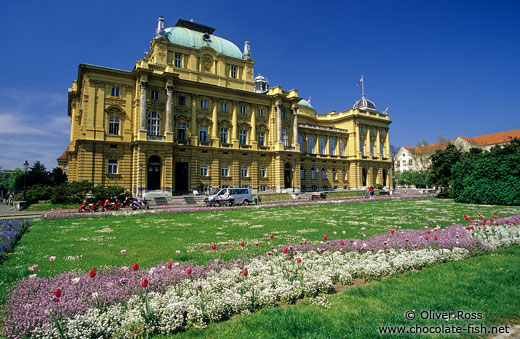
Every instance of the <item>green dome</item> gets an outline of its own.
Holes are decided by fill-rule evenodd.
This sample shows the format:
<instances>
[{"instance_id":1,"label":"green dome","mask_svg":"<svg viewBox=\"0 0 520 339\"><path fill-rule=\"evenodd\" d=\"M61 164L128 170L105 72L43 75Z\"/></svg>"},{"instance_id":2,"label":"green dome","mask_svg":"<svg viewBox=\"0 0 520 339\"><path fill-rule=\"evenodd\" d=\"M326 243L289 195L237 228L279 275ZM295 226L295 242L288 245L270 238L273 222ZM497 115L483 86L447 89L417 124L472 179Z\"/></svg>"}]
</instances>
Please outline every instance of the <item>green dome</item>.
<instances>
[{"instance_id":1,"label":"green dome","mask_svg":"<svg viewBox=\"0 0 520 339\"><path fill-rule=\"evenodd\" d=\"M188 47L199 49L204 46L208 46L215 50L217 53L242 60L242 53L238 47L233 43L227 40L214 35L210 35L210 40L209 45L203 40L203 33L192 30L182 27L174 26L176 27L165 28L165 37L172 43Z\"/></svg>"},{"instance_id":2,"label":"green dome","mask_svg":"<svg viewBox=\"0 0 520 339\"><path fill-rule=\"evenodd\" d=\"M304 99L301 99L298 103L298 105L307 107L313 110L314 110L314 109L308 101Z\"/></svg>"}]
</instances>

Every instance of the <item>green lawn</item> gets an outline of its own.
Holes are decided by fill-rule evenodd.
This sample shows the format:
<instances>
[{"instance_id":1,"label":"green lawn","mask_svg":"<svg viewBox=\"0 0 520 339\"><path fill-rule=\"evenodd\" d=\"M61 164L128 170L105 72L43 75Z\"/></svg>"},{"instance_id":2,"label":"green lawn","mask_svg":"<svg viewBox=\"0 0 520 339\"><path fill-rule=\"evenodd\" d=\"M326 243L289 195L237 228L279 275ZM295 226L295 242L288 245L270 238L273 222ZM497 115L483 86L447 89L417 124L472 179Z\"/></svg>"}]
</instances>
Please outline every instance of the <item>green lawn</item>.
<instances>
[{"instance_id":1,"label":"green lawn","mask_svg":"<svg viewBox=\"0 0 520 339\"><path fill-rule=\"evenodd\" d=\"M366 285L325 297L331 309L314 305L308 300L294 306L266 309L247 315L241 315L225 322L213 323L203 330L192 330L163 338L337 338L371 338L380 337L378 326L388 325L406 326L459 326L466 328L468 324L489 326L516 323L520 322L520 247L514 247L491 254L455 262L433 266L417 272L410 272L392 277L387 280ZM421 311L434 310L438 312L473 312L482 314L482 320L420 320ZM404 313L410 310L415 310L416 320L411 321L405 320ZM447 335L423 336L430 338L443 338ZM416 335L406 336L402 334L394 337L420 337ZM464 337L470 336L464 331Z\"/></svg>"},{"instance_id":2,"label":"green lawn","mask_svg":"<svg viewBox=\"0 0 520 339\"><path fill-rule=\"evenodd\" d=\"M237 210L215 209L205 212L79 219L45 220L33 220L33 225L18 243L14 251L4 263L0 264L0 296L2 300L13 282L29 275L27 267L39 264L38 276L46 277L73 270L85 272L93 268L99 269L105 266L127 266L137 261L142 268L150 267L162 261L194 261L200 264L217 257L227 260L264 253L272 246L299 242L303 238L316 243L322 240L325 232L331 240L341 238L361 238L387 232L393 226L401 226L404 230L464 223L463 214L492 216L494 211L507 216L520 214L520 207L463 205L452 201L433 198L388 200L276 208L254 208ZM431 268L427 272L437 272L437 278L431 276L419 279L424 273L412 273L390 279L382 283L328 297L333 308L315 321L310 317L315 307L304 304L294 307L261 311L254 318L240 317L233 321L225 323L220 331L233 331L225 326L251 322L252 326L238 331L266 331L287 317L292 325L282 332L278 332L279 337L291 336L299 331L306 332L304 327L311 326L310 337L328 337L325 328L331 327L331 338L336 336L339 330L353 322L362 322L365 330L347 335L362 337L374 330L366 324L384 324L377 318L368 318L367 313L392 311L391 324L399 324L400 313L393 311L413 304L426 305L427 296L421 297L414 290L428 290L442 300L446 299L446 305L466 305L466 301L453 300L449 287L464 283L456 277L458 265L470 265L460 271L473 281L479 277L479 260L493 261L491 256ZM497 306L497 314L508 319L515 319L512 314L518 314L518 304L513 311ZM393 284L397 298L388 295L392 289L378 291L379 286L393 286L387 284ZM520 279L516 270L515 281L503 282L506 286L518 287ZM370 291L370 298L355 297L358 291ZM399 288L399 278L414 288L410 289ZM443 274L453 280L442 289ZM330 314L350 314L346 321ZM452 273L444 272L443 267L454 267ZM485 292L487 287L496 285L484 283L481 288ZM324 327L323 321L331 321L334 325ZM217 243L217 251L211 250L211 243ZM474 310L488 310L478 304ZM241 240L246 242L246 248L239 247ZM47 259L51 256L57 256L53 263ZM119 254L122 249L128 250L125 255ZM267 238L270 233L274 234L274 240ZM348 311L351 306L359 311Z\"/></svg>"}]
</instances>

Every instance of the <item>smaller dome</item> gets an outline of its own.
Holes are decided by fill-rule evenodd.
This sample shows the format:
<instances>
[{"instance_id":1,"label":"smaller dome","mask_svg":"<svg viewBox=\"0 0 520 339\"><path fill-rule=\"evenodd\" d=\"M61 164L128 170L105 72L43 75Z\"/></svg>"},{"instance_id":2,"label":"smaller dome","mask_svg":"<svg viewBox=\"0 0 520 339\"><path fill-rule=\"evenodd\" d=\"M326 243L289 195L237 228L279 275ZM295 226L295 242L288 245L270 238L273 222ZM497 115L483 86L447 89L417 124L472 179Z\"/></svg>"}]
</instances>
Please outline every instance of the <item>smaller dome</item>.
<instances>
[{"instance_id":1,"label":"smaller dome","mask_svg":"<svg viewBox=\"0 0 520 339\"><path fill-rule=\"evenodd\" d=\"M303 106L310 108L314 110L314 109L310 103L306 100L305 99L301 99L298 103L298 105Z\"/></svg>"},{"instance_id":2,"label":"smaller dome","mask_svg":"<svg viewBox=\"0 0 520 339\"><path fill-rule=\"evenodd\" d=\"M365 98L364 94L361 99L356 102L353 107L355 109L371 109L375 110L376 108L375 104L371 101Z\"/></svg>"},{"instance_id":3,"label":"smaller dome","mask_svg":"<svg viewBox=\"0 0 520 339\"><path fill-rule=\"evenodd\" d=\"M260 74L258 76L254 78L254 81L267 81L267 79L263 76Z\"/></svg>"}]
</instances>

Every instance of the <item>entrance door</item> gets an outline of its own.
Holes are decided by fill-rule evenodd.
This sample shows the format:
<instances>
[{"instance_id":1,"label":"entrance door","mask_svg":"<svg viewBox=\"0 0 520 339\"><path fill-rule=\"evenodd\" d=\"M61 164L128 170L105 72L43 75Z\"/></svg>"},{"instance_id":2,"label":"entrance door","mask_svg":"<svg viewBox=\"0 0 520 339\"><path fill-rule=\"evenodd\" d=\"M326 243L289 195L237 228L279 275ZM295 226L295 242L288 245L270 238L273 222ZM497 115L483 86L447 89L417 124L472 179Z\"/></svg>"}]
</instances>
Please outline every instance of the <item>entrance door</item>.
<instances>
[{"instance_id":1,"label":"entrance door","mask_svg":"<svg viewBox=\"0 0 520 339\"><path fill-rule=\"evenodd\" d=\"M286 163L284 167L284 188L291 188L291 184L292 180L291 181L292 172L291 167L289 163Z\"/></svg>"},{"instance_id":2,"label":"entrance door","mask_svg":"<svg viewBox=\"0 0 520 339\"><path fill-rule=\"evenodd\" d=\"M155 156L151 156L148 160L147 177L147 189L150 190L159 190L161 187L161 162L159 157Z\"/></svg>"},{"instance_id":3,"label":"entrance door","mask_svg":"<svg viewBox=\"0 0 520 339\"><path fill-rule=\"evenodd\" d=\"M363 168L362 171L362 186L367 186L367 175L368 177L367 169Z\"/></svg>"},{"instance_id":4,"label":"entrance door","mask_svg":"<svg viewBox=\"0 0 520 339\"><path fill-rule=\"evenodd\" d=\"M175 190L178 191L187 191L188 189L188 163L186 162L176 162L175 165Z\"/></svg>"}]
</instances>

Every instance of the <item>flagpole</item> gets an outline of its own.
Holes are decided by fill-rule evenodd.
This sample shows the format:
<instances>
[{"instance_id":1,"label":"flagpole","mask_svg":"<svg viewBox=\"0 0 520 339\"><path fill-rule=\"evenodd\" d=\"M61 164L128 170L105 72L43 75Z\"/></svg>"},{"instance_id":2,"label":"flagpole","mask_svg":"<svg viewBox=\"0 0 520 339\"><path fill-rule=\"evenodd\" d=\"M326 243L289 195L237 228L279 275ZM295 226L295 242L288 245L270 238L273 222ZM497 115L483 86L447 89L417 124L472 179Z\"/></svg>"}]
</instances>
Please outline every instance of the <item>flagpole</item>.
<instances>
[{"instance_id":1,"label":"flagpole","mask_svg":"<svg viewBox=\"0 0 520 339\"><path fill-rule=\"evenodd\" d=\"M362 86L362 97L363 97L365 96L364 91L364 79L363 74L361 78L362 82L361 80Z\"/></svg>"}]
</instances>

